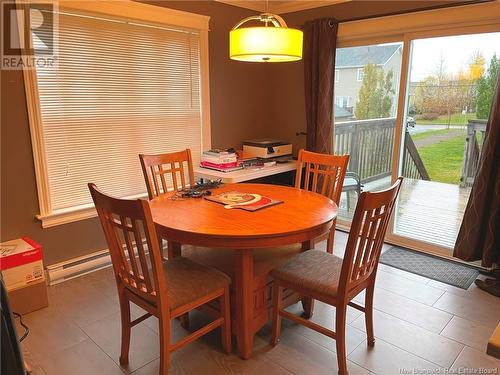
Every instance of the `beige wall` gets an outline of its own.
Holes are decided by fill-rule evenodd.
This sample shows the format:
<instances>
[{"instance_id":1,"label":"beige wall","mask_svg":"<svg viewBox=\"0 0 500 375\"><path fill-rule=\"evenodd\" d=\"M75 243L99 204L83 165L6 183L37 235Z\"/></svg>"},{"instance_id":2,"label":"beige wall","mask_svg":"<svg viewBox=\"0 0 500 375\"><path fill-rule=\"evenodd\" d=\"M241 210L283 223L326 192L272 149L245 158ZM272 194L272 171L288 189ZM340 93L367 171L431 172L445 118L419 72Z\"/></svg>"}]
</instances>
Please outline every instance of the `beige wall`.
<instances>
[{"instance_id":1,"label":"beige wall","mask_svg":"<svg viewBox=\"0 0 500 375\"><path fill-rule=\"evenodd\" d=\"M29 236L43 245L46 264L51 264L106 248L102 231L96 218L44 229L34 217L39 212L28 120L22 75L21 71L1 71L1 159L0 218L1 222L0 240L4 241L23 236ZM210 62L212 145L222 147L239 146L242 139L257 137L265 131L271 92L264 88L269 72L263 64L247 64L231 61L228 57L228 32L241 19L253 13L248 10L215 2L181 1L162 1L155 3L158 5L211 16L209 37L210 49Z\"/></svg>"},{"instance_id":2,"label":"beige wall","mask_svg":"<svg viewBox=\"0 0 500 375\"><path fill-rule=\"evenodd\" d=\"M249 64L230 61L228 57L228 32L236 22L254 12L219 3L192 1L160 1L153 4L211 16L210 29L210 64L212 139L213 146L226 147L239 146L242 139L260 136L275 136L293 142L296 148L303 146L303 138L295 137L295 132L305 130L302 62L273 65L269 64ZM107 248L97 218L44 229L34 217L39 212L28 120L22 76L21 71L1 71L1 127L0 240L4 241L26 235L41 243L44 248L46 264L51 264ZM363 2L350 3L287 15L287 21L293 26L300 26L305 20L319 17L334 16L340 20L354 17L385 13L396 8L402 10L437 2Z\"/></svg>"}]
</instances>

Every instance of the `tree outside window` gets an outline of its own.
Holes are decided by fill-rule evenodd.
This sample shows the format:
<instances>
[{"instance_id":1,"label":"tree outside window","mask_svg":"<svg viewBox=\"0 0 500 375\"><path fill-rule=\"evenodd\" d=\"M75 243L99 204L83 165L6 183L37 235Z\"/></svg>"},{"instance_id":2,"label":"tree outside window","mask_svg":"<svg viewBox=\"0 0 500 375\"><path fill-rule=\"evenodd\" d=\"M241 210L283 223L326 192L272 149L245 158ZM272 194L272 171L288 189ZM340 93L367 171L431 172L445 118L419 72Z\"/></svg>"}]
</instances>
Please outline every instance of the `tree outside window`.
<instances>
[{"instance_id":1,"label":"tree outside window","mask_svg":"<svg viewBox=\"0 0 500 375\"><path fill-rule=\"evenodd\" d=\"M394 92L393 87L393 77L394 73L390 69L385 75L382 68L378 67L374 64L369 64L365 66L361 87L358 93L358 98L354 112L356 119L368 119L389 117L391 110Z\"/></svg>"},{"instance_id":2,"label":"tree outside window","mask_svg":"<svg viewBox=\"0 0 500 375\"><path fill-rule=\"evenodd\" d=\"M490 61L489 66L485 74L482 74L478 81L477 85L476 106L476 115L478 119L488 119L490 110L493 99L495 89L495 85L497 80L497 76L500 70L500 59L494 54Z\"/></svg>"}]
</instances>

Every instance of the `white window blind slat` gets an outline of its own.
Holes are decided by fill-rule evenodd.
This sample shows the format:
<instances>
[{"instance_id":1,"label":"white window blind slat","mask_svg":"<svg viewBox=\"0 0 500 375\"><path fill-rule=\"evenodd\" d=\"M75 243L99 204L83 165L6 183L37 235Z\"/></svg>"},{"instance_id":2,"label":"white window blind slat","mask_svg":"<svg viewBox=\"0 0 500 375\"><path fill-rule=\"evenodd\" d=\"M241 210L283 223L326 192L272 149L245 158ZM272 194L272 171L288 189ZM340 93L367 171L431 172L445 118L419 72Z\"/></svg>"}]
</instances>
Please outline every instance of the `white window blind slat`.
<instances>
[{"instance_id":1,"label":"white window blind slat","mask_svg":"<svg viewBox=\"0 0 500 375\"><path fill-rule=\"evenodd\" d=\"M58 68L36 68L52 212L92 203L86 184L92 181L107 193L120 197L140 195L146 191L138 157L139 153L151 154L169 152L191 148L195 164L199 161L202 144L202 130L200 82L200 36L196 31L171 29L61 13L58 17Z\"/></svg>"}]
</instances>

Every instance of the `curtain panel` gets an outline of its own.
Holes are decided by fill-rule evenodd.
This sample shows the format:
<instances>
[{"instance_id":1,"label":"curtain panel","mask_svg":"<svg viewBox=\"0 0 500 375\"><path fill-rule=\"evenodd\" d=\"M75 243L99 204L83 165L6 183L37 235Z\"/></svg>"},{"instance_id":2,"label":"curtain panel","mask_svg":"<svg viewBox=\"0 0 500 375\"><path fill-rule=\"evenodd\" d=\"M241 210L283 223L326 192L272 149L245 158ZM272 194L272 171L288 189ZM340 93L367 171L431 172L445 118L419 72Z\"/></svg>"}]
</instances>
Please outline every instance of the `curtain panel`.
<instances>
[{"instance_id":1,"label":"curtain panel","mask_svg":"<svg viewBox=\"0 0 500 375\"><path fill-rule=\"evenodd\" d=\"M500 268L500 74L497 76L496 93L492 105L485 136L478 169L455 246L454 256L466 261L481 260L482 267L490 267L495 263Z\"/></svg>"},{"instance_id":2,"label":"curtain panel","mask_svg":"<svg viewBox=\"0 0 500 375\"><path fill-rule=\"evenodd\" d=\"M304 26L304 67L305 89L306 118L307 126L306 149L310 151L329 154L333 153L334 143L334 129L333 116L335 59L338 22L334 19L329 18L325 19L318 19L306 22Z\"/></svg>"}]
</instances>

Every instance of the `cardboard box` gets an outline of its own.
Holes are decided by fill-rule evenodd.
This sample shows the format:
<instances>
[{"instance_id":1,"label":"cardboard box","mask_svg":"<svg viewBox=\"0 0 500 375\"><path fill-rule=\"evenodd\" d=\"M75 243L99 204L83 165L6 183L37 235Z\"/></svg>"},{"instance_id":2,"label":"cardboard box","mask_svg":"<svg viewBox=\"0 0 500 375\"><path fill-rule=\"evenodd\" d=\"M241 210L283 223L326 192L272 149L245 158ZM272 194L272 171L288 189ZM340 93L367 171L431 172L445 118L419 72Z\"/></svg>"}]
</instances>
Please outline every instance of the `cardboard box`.
<instances>
[{"instance_id":1,"label":"cardboard box","mask_svg":"<svg viewBox=\"0 0 500 375\"><path fill-rule=\"evenodd\" d=\"M26 236L22 238L6 242L0 243L0 269L7 292L12 310L20 314L25 314L48 306L47 290L42 259L43 256L41 246Z\"/></svg>"},{"instance_id":2,"label":"cardboard box","mask_svg":"<svg viewBox=\"0 0 500 375\"><path fill-rule=\"evenodd\" d=\"M44 274L43 267L41 246L27 237L6 242L0 243L0 270L2 274L7 291L25 286L32 282L43 279Z\"/></svg>"},{"instance_id":3,"label":"cardboard box","mask_svg":"<svg viewBox=\"0 0 500 375\"><path fill-rule=\"evenodd\" d=\"M45 277L20 288L12 289L7 292L11 308L11 310L20 314L26 314L48 306L48 301L46 281Z\"/></svg>"}]
</instances>

